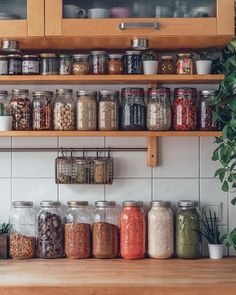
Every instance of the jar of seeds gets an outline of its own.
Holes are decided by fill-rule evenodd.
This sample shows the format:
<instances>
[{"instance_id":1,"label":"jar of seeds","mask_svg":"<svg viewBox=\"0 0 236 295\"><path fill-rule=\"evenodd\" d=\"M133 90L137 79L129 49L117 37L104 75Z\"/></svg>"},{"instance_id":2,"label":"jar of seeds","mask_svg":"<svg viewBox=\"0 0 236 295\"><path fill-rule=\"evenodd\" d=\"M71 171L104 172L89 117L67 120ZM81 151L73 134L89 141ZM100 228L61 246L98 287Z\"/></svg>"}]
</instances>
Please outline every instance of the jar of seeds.
<instances>
[{"instance_id":1,"label":"jar of seeds","mask_svg":"<svg viewBox=\"0 0 236 295\"><path fill-rule=\"evenodd\" d=\"M65 54L60 54L59 57L59 75L70 75L72 72L72 60L71 55Z\"/></svg>"},{"instance_id":2,"label":"jar of seeds","mask_svg":"<svg viewBox=\"0 0 236 295\"><path fill-rule=\"evenodd\" d=\"M77 54L73 55L73 65L72 70L74 75L87 75L91 72L90 71L89 54Z\"/></svg>"}]
</instances>

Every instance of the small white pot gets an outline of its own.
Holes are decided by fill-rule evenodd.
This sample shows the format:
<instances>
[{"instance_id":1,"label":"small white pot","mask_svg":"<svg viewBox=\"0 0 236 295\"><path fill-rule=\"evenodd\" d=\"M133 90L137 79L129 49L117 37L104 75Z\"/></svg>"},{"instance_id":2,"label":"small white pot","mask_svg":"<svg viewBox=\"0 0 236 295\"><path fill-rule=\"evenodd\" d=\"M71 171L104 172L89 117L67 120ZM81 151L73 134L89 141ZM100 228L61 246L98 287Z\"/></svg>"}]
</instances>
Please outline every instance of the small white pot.
<instances>
[{"instance_id":1,"label":"small white pot","mask_svg":"<svg viewBox=\"0 0 236 295\"><path fill-rule=\"evenodd\" d=\"M212 244L208 244L209 250L210 259L222 259L223 257L223 252L224 246L223 244L217 245Z\"/></svg>"},{"instance_id":2,"label":"small white pot","mask_svg":"<svg viewBox=\"0 0 236 295\"><path fill-rule=\"evenodd\" d=\"M12 116L0 116L0 131L11 131L12 129Z\"/></svg>"},{"instance_id":3,"label":"small white pot","mask_svg":"<svg viewBox=\"0 0 236 295\"><path fill-rule=\"evenodd\" d=\"M196 66L197 74L201 74L199 75L206 74L211 74L212 62L213 61L207 60L199 60L197 61L196 62Z\"/></svg>"},{"instance_id":4,"label":"small white pot","mask_svg":"<svg viewBox=\"0 0 236 295\"><path fill-rule=\"evenodd\" d=\"M143 70L145 75L153 75L157 74L158 70L158 61L151 60L149 61L143 61Z\"/></svg>"}]
</instances>

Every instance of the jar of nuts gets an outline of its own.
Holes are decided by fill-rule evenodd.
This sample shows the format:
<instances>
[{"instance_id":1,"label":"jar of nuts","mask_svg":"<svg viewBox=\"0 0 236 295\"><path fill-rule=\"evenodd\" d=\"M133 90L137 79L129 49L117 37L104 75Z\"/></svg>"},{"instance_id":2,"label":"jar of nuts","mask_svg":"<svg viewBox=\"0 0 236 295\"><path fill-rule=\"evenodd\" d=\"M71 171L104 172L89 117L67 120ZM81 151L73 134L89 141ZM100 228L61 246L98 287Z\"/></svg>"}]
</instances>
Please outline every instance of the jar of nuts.
<instances>
[{"instance_id":1,"label":"jar of nuts","mask_svg":"<svg viewBox=\"0 0 236 295\"><path fill-rule=\"evenodd\" d=\"M54 102L54 130L66 131L71 130L75 130L75 102L73 97L73 93L72 89L57 89L56 92L56 98Z\"/></svg>"},{"instance_id":2,"label":"jar of nuts","mask_svg":"<svg viewBox=\"0 0 236 295\"><path fill-rule=\"evenodd\" d=\"M121 54L109 54L108 57L108 74L115 75L119 75L124 73L124 62L123 55Z\"/></svg>"},{"instance_id":3,"label":"jar of nuts","mask_svg":"<svg viewBox=\"0 0 236 295\"><path fill-rule=\"evenodd\" d=\"M73 63L72 70L74 75L87 75L91 72L90 71L89 54L77 54L73 55Z\"/></svg>"}]
</instances>

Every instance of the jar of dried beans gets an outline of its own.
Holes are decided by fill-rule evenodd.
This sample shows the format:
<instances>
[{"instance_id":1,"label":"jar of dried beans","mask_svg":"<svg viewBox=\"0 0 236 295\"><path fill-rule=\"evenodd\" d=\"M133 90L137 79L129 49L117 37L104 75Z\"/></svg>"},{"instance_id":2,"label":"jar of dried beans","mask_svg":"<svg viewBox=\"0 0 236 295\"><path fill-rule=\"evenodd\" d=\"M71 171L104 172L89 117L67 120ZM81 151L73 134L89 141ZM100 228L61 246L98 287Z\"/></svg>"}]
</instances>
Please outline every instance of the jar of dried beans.
<instances>
[{"instance_id":1,"label":"jar of dried beans","mask_svg":"<svg viewBox=\"0 0 236 295\"><path fill-rule=\"evenodd\" d=\"M24 201L14 201L13 204L13 209L10 218L10 230L9 243L10 257L17 259L30 259L34 258L35 252L36 236L35 213L33 209L33 203Z\"/></svg>"},{"instance_id":2,"label":"jar of dried beans","mask_svg":"<svg viewBox=\"0 0 236 295\"><path fill-rule=\"evenodd\" d=\"M197 111L196 102L197 90L194 88L176 88L174 92L175 99L173 105L173 125L175 130L180 131L191 131L195 130L197 122Z\"/></svg>"},{"instance_id":3,"label":"jar of dried beans","mask_svg":"<svg viewBox=\"0 0 236 295\"><path fill-rule=\"evenodd\" d=\"M171 115L170 94L170 89L161 87L162 88L152 88L148 89L148 93L147 114L147 129L150 130L169 130L171 126Z\"/></svg>"},{"instance_id":4,"label":"jar of dried beans","mask_svg":"<svg viewBox=\"0 0 236 295\"><path fill-rule=\"evenodd\" d=\"M91 242L90 238L91 224L91 219L88 207L88 201L71 201L67 202L68 208L67 212L65 216L65 253L68 258L82 259L90 257L91 253Z\"/></svg>"},{"instance_id":5,"label":"jar of dried beans","mask_svg":"<svg viewBox=\"0 0 236 295\"><path fill-rule=\"evenodd\" d=\"M118 256L119 227L119 219L118 212L116 208L116 203L112 201L96 201L95 204L95 209L93 217L92 232L92 250L94 258L114 258Z\"/></svg>"},{"instance_id":6,"label":"jar of dried beans","mask_svg":"<svg viewBox=\"0 0 236 295\"><path fill-rule=\"evenodd\" d=\"M11 116L13 117L13 121L12 128L14 130L20 131L25 130L31 130L32 128L31 120L32 116L32 107L31 102L29 98L29 91L25 89L15 89L13 90L12 91L12 97L10 101L11 107Z\"/></svg>"},{"instance_id":7,"label":"jar of dried beans","mask_svg":"<svg viewBox=\"0 0 236 295\"><path fill-rule=\"evenodd\" d=\"M76 54L74 55L73 56L73 65L72 70L74 75L88 75L90 73L90 69L89 54Z\"/></svg>"},{"instance_id":8,"label":"jar of dried beans","mask_svg":"<svg viewBox=\"0 0 236 295\"><path fill-rule=\"evenodd\" d=\"M141 74L143 73L142 64L142 52L140 51L133 50L129 51L126 51L125 54L125 73L128 74Z\"/></svg>"},{"instance_id":9,"label":"jar of dried beans","mask_svg":"<svg viewBox=\"0 0 236 295\"><path fill-rule=\"evenodd\" d=\"M174 74L175 70L174 70L175 68L173 58L172 56L162 56L161 59L159 68L160 70L160 74L166 75L167 74Z\"/></svg>"},{"instance_id":10,"label":"jar of dried beans","mask_svg":"<svg viewBox=\"0 0 236 295\"><path fill-rule=\"evenodd\" d=\"M174 217L172 211L170 207L170 202L157 200L151 202L151 208L148 214L148 253L150 257L160 259L164 259L172 257L174 253Z\"/></svg>"},{"instance_id":11,"label":"jar of dried beans","mask_svg":"<svg viewBox=\"0 0 236 295\"><path fill-rule=\"evenodd\" d=\"M146 225L145 224L145 216L143 208L143 203L134 201L124 201L123 204L123 209L121 213L120 232L120 245L121 257L128 259L139 259L144 258L145 254L145 239L146 235L145 230Z\"/></svg>"},{"instance_id":12,"label":"jar of dried beans","mask_svg":"<svg viewBox=\"0 0 236 295\"><path fill-rule=\"evenodd\" d=\"M193 73L193 57L192 53L179 53L178 55L177 53L176 68L176 73L180 75L192 75Z\"/></svg>"},{"instance_id":13,"label":"jar of dried beans","mask_svg":"<svg viewBox=\"0 0 236 295\"><path fill-rule=\"evenodd\" d=\"M108 74L113 75L120 75L124 73L124 64L123 55L121 54L109 54L108 57Z\"/></svg>"},{"instance_id":14,"label":"jar of dried beans","mask_svg":"<svg viewBox=\"0 0 236 295\"><path fill-rule=\"evenodd\" d=\"M60 209L60 202L54 201L44 201L40 202L41 208L38 215L38 227L37 248L38 258L62 258L64 251L64 229L61 210Z\"/></svg>"},{"instance_id":15,"label":"jar of dried beans","mask_svg":"<svg viewBox=\"0 0 236 295\"><path fill-rule=\"evenodd\" d=\"M92 51L91 54L91 65L90 63L91 74L98 75L106 74L107 70L107 55L105 51Z\"/></svg>"}]
</instances>

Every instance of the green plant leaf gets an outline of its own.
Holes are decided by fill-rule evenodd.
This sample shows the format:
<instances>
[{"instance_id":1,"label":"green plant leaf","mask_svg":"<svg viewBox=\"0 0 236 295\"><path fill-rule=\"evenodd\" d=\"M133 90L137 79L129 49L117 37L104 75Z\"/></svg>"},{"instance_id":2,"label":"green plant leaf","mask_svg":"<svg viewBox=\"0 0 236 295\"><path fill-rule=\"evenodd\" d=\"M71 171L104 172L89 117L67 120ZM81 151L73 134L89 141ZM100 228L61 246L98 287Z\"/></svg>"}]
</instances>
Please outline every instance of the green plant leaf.
<instances>
[{"instance_id":1,"label":"green plant leaf","mask_svg":"<svg viewBox=\"0 0 236 295\"><path fill-rule=\"evenodd\" d=\"M222 182L224 178L226 173L226 169L224 168L219 168L215 173L214 177L220 176L219 177L220 181Z\"/></svg>"},{"instance_id":2,"label":"green plant leaf","mask_svg":"<svg viewBox=\"0 0 236 295\"><path fill-rule=\"evenodd\" d=\"M236 204L236 197L231 200L231 204L235 206Z\"/></svg>"},{"instance_id":3,"label":"green plant leaf","mask_svg":"<svg viewBox=\"0 0 236 295\"><path fill-rule=\"evenodd\" d=\"M223 192L228 192L229 190L229 185L227 181L225 180L223 183L222 188Z\"/></svg>"}]
</instances>

